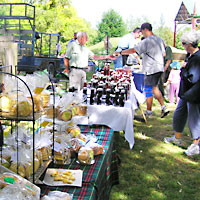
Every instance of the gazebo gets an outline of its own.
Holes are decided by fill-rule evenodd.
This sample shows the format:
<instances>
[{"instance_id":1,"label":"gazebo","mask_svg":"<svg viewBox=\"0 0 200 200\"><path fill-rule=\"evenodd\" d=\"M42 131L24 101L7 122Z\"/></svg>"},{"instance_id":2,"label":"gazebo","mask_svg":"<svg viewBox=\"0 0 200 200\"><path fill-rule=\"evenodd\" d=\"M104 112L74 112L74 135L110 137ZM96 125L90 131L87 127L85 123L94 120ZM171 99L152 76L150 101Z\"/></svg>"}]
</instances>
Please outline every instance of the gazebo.
<instances>
[{"instance_id":1,"label":"gazebo","mask_svg":"<svg viewBox=\"0 0 200 200\"><path fill-rule=\"evenodd\" d=\"M183 0L176 16L174 22L174 44L173 46L175 47L176 29L178 24L191 24L193 29L195 29L200 28L200 2L196 0Z\"/></svg>"}]
</instances>

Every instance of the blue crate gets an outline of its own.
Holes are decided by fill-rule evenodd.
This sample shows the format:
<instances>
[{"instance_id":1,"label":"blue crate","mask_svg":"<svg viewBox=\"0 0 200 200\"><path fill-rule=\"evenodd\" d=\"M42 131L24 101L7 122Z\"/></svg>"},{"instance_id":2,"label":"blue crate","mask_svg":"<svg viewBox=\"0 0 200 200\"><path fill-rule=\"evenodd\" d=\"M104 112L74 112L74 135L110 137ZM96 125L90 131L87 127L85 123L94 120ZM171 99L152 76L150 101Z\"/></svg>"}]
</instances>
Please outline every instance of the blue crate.
<instances>
[{"instance_id":1,"label":"blue crate","mask_svg":"<svg viewBox=\"0 0 200 200\"><path fill-rule=\"evenodd\" d=\"M135 78L133 79L137 90L138 90L142 93L143 93L144 85L144 74L142 73L136 73L132 72L132 76Z\"/></svg>"}]
</instances>

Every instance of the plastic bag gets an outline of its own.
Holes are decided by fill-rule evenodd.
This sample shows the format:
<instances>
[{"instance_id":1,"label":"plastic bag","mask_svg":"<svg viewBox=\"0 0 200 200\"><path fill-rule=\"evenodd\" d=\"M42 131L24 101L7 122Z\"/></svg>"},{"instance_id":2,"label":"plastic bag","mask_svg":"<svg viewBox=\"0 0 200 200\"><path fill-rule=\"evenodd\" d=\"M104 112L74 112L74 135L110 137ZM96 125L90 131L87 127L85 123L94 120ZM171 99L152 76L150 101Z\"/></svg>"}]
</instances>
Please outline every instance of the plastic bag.
<instances>
[{"instance_id":1,"label":"plastic bag","mask_svg":"<svg viewBox=\"0 0 200 200\"><path fill-rule=\"evenodd\" d=\"M55 191L50 191L48 194L41 198L41 200L71 200L73 199L73 195L65 192Z\"/></svg>"},{"instance_id":2,"label":"plastic bag","mask_svg":"<svg viewBox=\"0 0 200 200\"><path fill-rule=\"evenodd\" d=\"M94 160L94 154L93 150L89 147L81 147L78 153L78 159L81 164L92 164Z\"/></svg>"},{"instance_id":3,"label":"plastic bag","mask_svg":"<svg viewBox=\"0 0 200 200\"><path fill-rule=\"evenodd\" d=\"M54 145L54 159L56 164L70 164L71 160L71 155L70 151L66 146L64 143L59 143L55 142Z\"/></svg>"},{"instance_id":4,"label":"plastic bag","mask_svg":"<svg viewBox=\"0 0 200 200\"><path fill-rule=\"evenodd\" d=\"M44 90L47 85L49 81L49 78L47 74L43 72L35 72L32 74L26 75L26 82L29 87L31 91L32 92L36 95L37 95L41 94L43 90Z\"/></svg>"},{"instance_id":5,"label":"plastic bag","mask_svg":"<svg viewBox=\"0 0 200 200\"><path fill-rule=\"evenodd\" d=\"M11 113L13 115L18 116L16 115L25 117L27 116L31 116L30 115L33 111L31 102L25 97L23 96L19 96L19 97L15 99L15 102L12 108Z\"/></svg>"}]
</instances>

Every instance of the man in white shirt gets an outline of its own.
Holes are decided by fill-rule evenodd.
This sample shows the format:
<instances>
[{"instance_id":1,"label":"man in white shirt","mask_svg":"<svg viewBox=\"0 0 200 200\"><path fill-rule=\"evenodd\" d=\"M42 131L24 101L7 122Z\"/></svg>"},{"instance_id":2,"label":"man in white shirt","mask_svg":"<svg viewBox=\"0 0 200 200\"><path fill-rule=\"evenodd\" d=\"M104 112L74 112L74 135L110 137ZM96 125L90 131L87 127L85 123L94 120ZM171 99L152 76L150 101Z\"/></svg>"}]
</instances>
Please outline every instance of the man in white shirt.
<instances>
[{"instance_id":1,"label":"man in white shirt","mask_svg":"<svg viewBox=\"0 0 200 200\"><path fill-rule=\"evenodd\" d=\"M120 51L127 49L132 48L138 43L137 39L140 37L141 33L140 28L135 28L132 32L125 35L121 38L118 44L118 46L116 50L114 51L118 52L122 52ZM122 56L123 62L123 66L126 65L127 60L128 56L129 55L124 55Z\"/></svg>"},{"instance_id":2,"label":"man in white shirt","mask_svg":"<svg viewBox=\"0 0 200 200\"><path fill-rule=\"evenodd\" d=\"M67 49L65 57L64 62L66 68L65 72L69 72L69 86L70 88L74 88L80 90L83 88L84 82L86 82L86 72L88 68L88 58L97 60L106 59L113 59L111 55L96 55L88 48L85 45L88 39L87 33L81 31L77 33L77 39L69 45L68 49Z\"/></svg>"}]
</instances>

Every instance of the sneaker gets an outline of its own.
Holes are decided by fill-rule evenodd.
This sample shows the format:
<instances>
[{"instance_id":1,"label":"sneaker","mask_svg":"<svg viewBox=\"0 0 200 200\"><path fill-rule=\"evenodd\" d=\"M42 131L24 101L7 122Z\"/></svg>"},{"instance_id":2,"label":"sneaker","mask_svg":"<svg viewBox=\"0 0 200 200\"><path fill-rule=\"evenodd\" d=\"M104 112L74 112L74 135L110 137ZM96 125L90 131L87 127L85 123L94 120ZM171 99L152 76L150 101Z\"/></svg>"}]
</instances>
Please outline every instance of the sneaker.
<instances>
[{"instance_id":1,"label":"sneaker","mask_svg":"<svg viewBox=\"0 0 200 200\"><path fill-rule=\"evenodd\" d=\"M171 137L166 137L164 138L164 142L168 144L172 143L173 144L178 145L178 146L182 144L182 140L181 139L177 139L175 136L175 135Z\"/></svg>"},{"instance_id":2,"label":"sneaker","mask_svg":"<svg viewBox=\"0 0 200 200\"><path fill-rule=\"evenodd\" d=\"M188 156L197 155L195 154L200 154L200 152L199 145L195 144L191 144L184 153Z\"/></svg>"},{"instance_id":3,"label":"sneaker","mask_svg":"<svg viewBox=\"0 0 200 200\"><path fill-rule=\"evenodd\" d=\"M161 112L161 118L163 118L168 115L170 111L169 111L166 107L162 109Z\"/></svg>"},{"instance_id":4,"label":"sneaker","mask_svg":"<svg viewBox=\"0 0 200 200\"><path fill-rule=\"evenodd\" d=\"M150 118L154 115L153 114L152 112L147 112L147 109L144 113L144 114L146 118Z\"/></svg>"}]
</instances>

